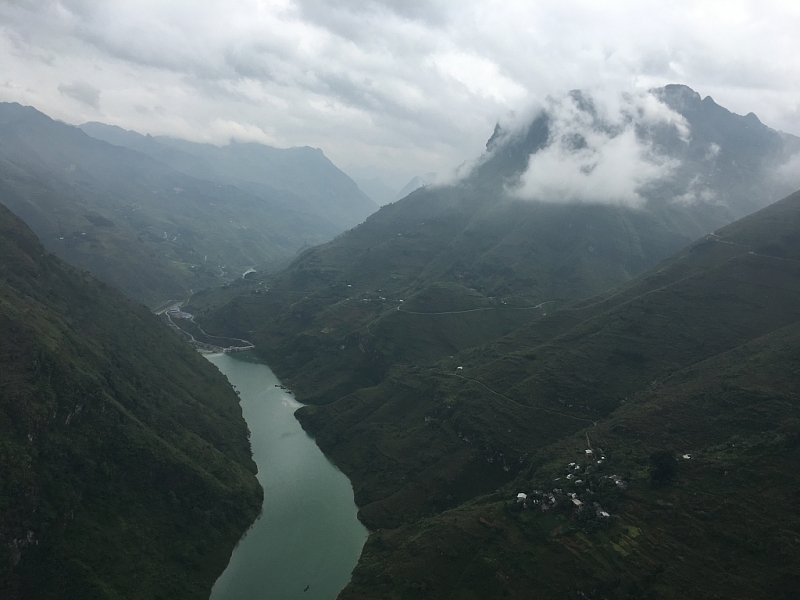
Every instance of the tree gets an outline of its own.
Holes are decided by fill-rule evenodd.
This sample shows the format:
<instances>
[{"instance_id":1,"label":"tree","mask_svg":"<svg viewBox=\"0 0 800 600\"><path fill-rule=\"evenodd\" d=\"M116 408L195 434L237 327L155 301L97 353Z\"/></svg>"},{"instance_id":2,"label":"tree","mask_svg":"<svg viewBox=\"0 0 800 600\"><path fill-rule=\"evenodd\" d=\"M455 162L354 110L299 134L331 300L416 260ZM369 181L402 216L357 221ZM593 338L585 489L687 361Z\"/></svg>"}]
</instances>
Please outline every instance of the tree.
<instances>
[{"instance_id":1,"label":"tree","mask_svg":"<svg viewBox=\"0 0 800 600\"><path fill-rule=\"evenodd\" d=\"M664 485L670 482L674 477L677 472L678 463L674 455L671 451L664 450L650 454L650 475L652 484L656 486Z\"/></svg>"}]
</instances>

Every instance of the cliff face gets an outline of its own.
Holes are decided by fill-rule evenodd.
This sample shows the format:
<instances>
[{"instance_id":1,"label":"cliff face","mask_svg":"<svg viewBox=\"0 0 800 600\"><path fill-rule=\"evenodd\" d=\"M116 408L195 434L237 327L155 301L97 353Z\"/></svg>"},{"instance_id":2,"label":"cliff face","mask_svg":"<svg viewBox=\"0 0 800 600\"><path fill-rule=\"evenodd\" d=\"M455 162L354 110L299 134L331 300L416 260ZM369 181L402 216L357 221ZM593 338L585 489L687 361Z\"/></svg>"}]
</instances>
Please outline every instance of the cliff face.
<instances>
[{"instance_id":1,"label":"cliff face","mask_svg":"<svg viewBox=\"0 0 800 600\"><path fill-rule=\"evenodd\" d=\"M0 473L0 597L10 598L207 598L214 581L224 568L232 548L259 512L262 494L250 454L248 433L236 396L221 374L157 321L147 309L46 252L30 230L6 209L0 207Z\"/></svg>"}]
</instances>

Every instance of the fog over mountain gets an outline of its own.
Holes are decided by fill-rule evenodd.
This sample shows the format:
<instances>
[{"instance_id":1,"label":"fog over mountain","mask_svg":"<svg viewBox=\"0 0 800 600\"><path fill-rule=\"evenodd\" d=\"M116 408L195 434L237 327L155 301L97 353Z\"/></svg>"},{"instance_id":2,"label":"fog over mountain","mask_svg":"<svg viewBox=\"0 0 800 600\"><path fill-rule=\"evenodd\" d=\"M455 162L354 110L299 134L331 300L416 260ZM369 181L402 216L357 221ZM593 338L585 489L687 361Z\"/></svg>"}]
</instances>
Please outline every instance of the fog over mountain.
<instances>
[{"instance_id":1,"label":"fog over mountain","mask_svg":"<svg viewBox=\"0 0 800 600\"><path fill-rule=\"evenodd\" d=\"M0 0L0 600L246 600L268 598L315 600L416 600L569 598L604 600L708 598L798 599L800 591L800 2L785 0L535 0Z\"/></svg>"},{"instance_id":2,"label":"fog over mountain","mask_svg":"<svg viewBox=\"0 0 800 600\"><path fill-rule=\"evenodd\" d=\"M685 143L689 143L690 129L685 119L650 94L624 95L611 99L619 101L614 107L577 92L562 98L549 98L546 111L548 117L549 135L547 146L530 157L526 170L512 191L520 197L551 202L593 202L638 205L644 202L641 190L648 184L668 178L677 168L677 161L658 151L646 134L654 128L670 129Z\"/></svg>"},{"instance_id":3,"label":"fog over mountain","mask_svg":"<svg viewBox=\"0 0 800 600\"><path fill-rule=\"evenodd\" d=\"M452 178L420 188L371 215L365 222L327 243L303 252L282 272L258 275L221 294L214 291L194 295L189 305L209 332L253 340L266 360L306 402L326 403L353 389L378 382L394 364L427 362L499 338L537 315L540 308L601 293L630 280L702 236L785 196L787 183L774 177L776 169L794 159L800 146L800 138L768 128L754 115L739 116L684 85L669 85L635 97L596 98L578 90L552 100L527 120L497 125L483 155ZM425 315L432 305L449 314L447 326L435 328L404 313ZM479 314L500 307L491 318Z\"/></svg>"},{"instance_id":4,"label":"fog over mountain","mask_svg":"<svg viewBox=\"0 0 800 600\"><path fill-rule=\"evenodd\" d=\"M686 86L669 85L645 92L600 94L575 90L561 97L550 96L532 121L546 127L546 142L532 148L525 168L506 184L507 191L517 198L558 203L595 203L642 207L649 201L688 205L703 203L728 207L739 217L753 210L753 189L773 199L800 187L800 138L766 128L752 112L744 116L736 115ZM521 124L512 120L507 124L498 123L485 155L475 164L491 160L530 132L530 123Z\"/></svg>"},{"instance_id":5,"label":"fog over mountain","mask_svg":"<svg viewBox=\"0 0 800 600\"><path fill-rule=\"evenodd\" d=\"M141 1L48 0L40 2L0 2L0 100L21 102L73 124L99 121L139 131L225 145L231 138L280 146L319 146L336 165L371 165L409 179L416 173L447 172L481 151L487 131L511 112L522 113L572 89L639 92L674 82L683 82L741 115L753 111L772 128L800 135L800 92L794 82L800 80L800 43L794 34L800 27L798 5L780 0L757 2L673 1L588 3L578 0L513 3L498 0L360 1L278 0L266 3L212 1L200 3Z\"/></svg>"}]
</instances>

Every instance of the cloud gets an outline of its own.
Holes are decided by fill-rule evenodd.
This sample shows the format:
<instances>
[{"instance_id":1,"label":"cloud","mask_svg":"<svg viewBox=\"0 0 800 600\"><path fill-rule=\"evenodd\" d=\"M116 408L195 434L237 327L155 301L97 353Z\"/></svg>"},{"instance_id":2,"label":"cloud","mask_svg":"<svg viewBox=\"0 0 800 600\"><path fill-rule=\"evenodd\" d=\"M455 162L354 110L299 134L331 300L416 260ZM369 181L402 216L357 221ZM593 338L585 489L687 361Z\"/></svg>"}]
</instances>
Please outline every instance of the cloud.
<instances>
[{"instance_id":1,"label":"cloud","mask_svg":"<svg viewBox=\"0 0 800 600\"><path fill-rule=\"evenodd\" d=\"M647 201L642 191L650 184L669 177L681 163L675 159L658 153L645 135L647 130L660 126L673 127L682 139L688 140L689 128L685 120L648 93L627 94L588 94L576 92L557 99L550 98L545 109L548 121L549 135L546 146L530 156L526 170L510 191L518 197L549 202L583 202L638 206Z\"/></svg>"},{"instance_id":2,"label":"cloud","mask_svg":"<svg viewBox=\"0 0 800 600\"><path fill-rule=\"evenodd\" d=\"M787 193L796 190L800 182L800 152L796 152L785 159L772 170L771 175L774 182L784 187Z\"/></svg>"},{"instance_id":3,"label":"cloud","mask_svg":"<svg viewBox=\"0 0 800 600\"><path fill-rule=\"evenodd\" d=\"M96 110L100 109L100 90L85 82L78 81L71 84L59 84L57 89L63 96L67 96Z\"/></svg>"},{"instance_id":4,"label":"cloud","mask_svg":"<svg viewBox=\"0 0 800 600\"><path fill-rule=\"evenodd\" d=\"M338 164L361 164L398 172L400 179L428 171L445 172L480 153L495 123L513 112L522 116L547 97L578 88L643 89L675 82L685 83L741 115L752 111L772 127L800 134L800 73L800 4L776 1L654 0L647 2L615 0L599 3L582 0L539 0L530 3L501 0L183 0L42 0L38 1L0 0L0 100L28 103L55 117L73 123L96 119L99 102L74 82L102 91L103 120L131 129L221 143L239 126L257 136L260 129L279 146L308 145L321 148Z\"/></svg>"},{"instance_id":5,"label":"cloud","mask_svg":"<svg viewBox=\"0 0 800 600\"><path fill-rule=\"evenodd\" d=\"M703 184L703 178L699 175L695 175L688 183L685 193L673 197L671 203L682 205L694 205L699 203L723 205L725 204L718 196L716 192L707 185ZM716 147L719 151L719 146L712 144L712 147Z\"/></svg>"}]
</instances>

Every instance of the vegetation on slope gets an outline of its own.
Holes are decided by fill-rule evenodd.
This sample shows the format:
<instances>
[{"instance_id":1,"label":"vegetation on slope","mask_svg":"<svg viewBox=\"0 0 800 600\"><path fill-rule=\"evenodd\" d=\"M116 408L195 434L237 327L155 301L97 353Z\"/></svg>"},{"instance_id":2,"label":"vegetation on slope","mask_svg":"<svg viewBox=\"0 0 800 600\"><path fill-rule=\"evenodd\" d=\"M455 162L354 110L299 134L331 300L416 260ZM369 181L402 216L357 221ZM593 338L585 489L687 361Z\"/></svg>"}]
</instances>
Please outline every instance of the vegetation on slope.
<instances>
[{"instance_id":1,"label":"vegetation on slope","mask_svg":"<svg viewBox=\"0 0 800 600\"><path fill-rule=\"evenodd\" d=\"M488 144L487 156L467 178L450 186L420 189L397 203L383 207L362 224L331 242L305 252L280 274L259 276L193 297L189 311L197 315L206 331L252 340L261 354L306 402L323 404L357 389L379 383L396 363L421 366L506 335L522 324L539 318L564 302L589 297L629 280L715 228L780 197L775 195L780 187L767 183L772 165L797 148L799 139L785 136L758 123L756 116L739 117L683 86L670 86L656 92L670 106L682 114L692 128L688 143L673 129L643 132L651 142L682 165L670 180L647 193L647 203L641 209L615 205L556 204L509 198L506 189L519 179L531 156L549 143L549 115L542 114L526 130L510 135L498 130ZM409 301L427 307L414 313L434 312L456 295L464 296L455 304L487 310L439 311L453 313L438 316L415 314L407 308ZM699 180L718 201L688 203L674 201ZM590 101L576 92L578 106L599 119ZM717 148L711 160L708 148Z\"/></svg>"},{"instance_id":2,"label":"vegetation on slope","mask_svg":"<svg viewBox=\"0 0 800 600\"><path fill-rule=\"evenodd\" d=\"M528 324L489 345L471 349L428 368L396 367L378 386L357 391L329 405L302 408L297 417L353 482L362 520L374 531L344 597L406 598L550 597L565 594L594 598L644 598L795 597L800 593L798 529L800 410L796 393L800 352L800 252L795 241L800 229L800 192L699 241L621 289L587 301L576 302ZM522 508L515 498L520 491L547 503ZM555 506L536 491L554 494ZM584 504L579 509L568 494Z\"/></svg>"},{"instance_id":3,"label":"vegetation on slope","mask_svg":"<svg viewBox=\"0 0 800 600\"><path fill-rule=\"evenodd\" d=\"M214 581L224 568L235 544L260 510L262 493L254 474L246 426L236 396L224 377L141 306L45 251L28 228L5 208L0 207L0 473L0 595L4 598L207 598Z\"/></svg>"}]
</instances>

